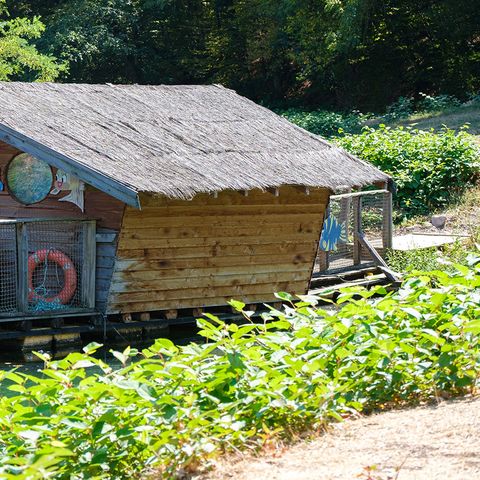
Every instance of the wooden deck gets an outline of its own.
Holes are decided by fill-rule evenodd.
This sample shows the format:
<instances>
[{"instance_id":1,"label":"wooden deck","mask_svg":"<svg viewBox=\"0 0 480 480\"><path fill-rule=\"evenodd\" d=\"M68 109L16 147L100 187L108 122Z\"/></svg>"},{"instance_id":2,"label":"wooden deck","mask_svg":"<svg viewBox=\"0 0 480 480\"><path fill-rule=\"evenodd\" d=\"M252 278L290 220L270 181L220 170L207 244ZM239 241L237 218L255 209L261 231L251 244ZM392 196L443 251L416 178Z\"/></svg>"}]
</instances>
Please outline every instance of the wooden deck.
<instances>
[{"instance_id":1,"label":"wooden deck","mask_svg":"<svg viewBox=\"0 0 480 480\"><path fill-rule=\"evenodd\" d=\"M452 244L458 241L464 241L469 237L464 235L440 234L411 233L406 235L396 236L393 237L392 246L392 250L403 251L416 250L444 246L442 245Z\"/></svg>"}]
</instances>

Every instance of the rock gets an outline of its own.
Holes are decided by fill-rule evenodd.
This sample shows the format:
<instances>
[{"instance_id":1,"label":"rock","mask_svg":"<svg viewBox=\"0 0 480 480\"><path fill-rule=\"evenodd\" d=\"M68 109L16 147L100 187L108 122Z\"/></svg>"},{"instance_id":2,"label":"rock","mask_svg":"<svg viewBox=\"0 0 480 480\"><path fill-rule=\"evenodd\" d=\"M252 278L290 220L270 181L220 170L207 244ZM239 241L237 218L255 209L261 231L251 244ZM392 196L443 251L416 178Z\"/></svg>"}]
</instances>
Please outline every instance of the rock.
<instances>
[{"instance_id":1,"label":"rock","mask_svg":"<svg viewBox=\"0 0 480 480\"><path fill-rule=\"evenodd\" d=\"M431 221L432 225L436 227L438 229L442 229L445 227L446 221L447 219L445 215L435 215L431 217Z\"/></svg>"}]
</instances>

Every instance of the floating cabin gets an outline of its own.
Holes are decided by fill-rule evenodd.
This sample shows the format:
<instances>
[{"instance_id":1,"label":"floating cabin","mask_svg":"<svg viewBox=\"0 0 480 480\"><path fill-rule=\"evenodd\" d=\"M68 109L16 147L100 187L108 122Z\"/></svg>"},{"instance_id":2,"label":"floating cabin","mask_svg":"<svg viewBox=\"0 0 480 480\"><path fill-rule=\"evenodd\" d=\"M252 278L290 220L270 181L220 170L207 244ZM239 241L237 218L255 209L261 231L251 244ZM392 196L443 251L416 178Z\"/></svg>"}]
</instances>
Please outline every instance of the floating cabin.
<instances>
[{"instance_id":1,"label":"floating cabin","mask_svg":"<svg viewBox=\"0 0 480 480\"><path fill-rule=\"evenodd\" d=\"M276 301L274 292L307 293L328 201L332 192L374 184L384 186L390 178L381 171L234 92L220 86L138 86L29 83L0 83L0 322L28 319L97 315L110 316L135 314L160 318L168 312L225 305L232 298L251 304Z\"/></svg>"}]
</instances>

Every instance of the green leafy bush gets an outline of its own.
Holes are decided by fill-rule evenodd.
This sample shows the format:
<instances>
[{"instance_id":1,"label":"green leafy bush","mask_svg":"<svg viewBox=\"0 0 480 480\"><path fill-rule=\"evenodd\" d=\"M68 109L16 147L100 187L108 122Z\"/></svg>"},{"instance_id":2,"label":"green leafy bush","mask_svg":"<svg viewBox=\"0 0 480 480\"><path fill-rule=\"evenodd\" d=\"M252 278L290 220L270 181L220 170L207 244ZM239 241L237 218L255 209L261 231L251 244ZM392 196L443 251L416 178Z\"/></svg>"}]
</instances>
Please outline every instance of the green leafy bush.
<instances>
[{"instance_id":1,"label":"green leafy bush","mask_svg":"<svg viewBox=\"0 0 480 480\"><path fill-rule=\"evenodd\" d=\"M346 150L375 165L393 177L398 189L395 199L397 205L407 216L420 215L442 208L477 181L480 167L479 150L469 134L463 130L457 133L449 129L444 129L437 133L402 127L394 129L381 124L378 129L366 127L360 135L347 135L336 140Z\"/></svg>"},{"instance_id":2,"label":"green leafy bush","mask_svg":"<svg viewBox=\"0 0 480 480\"><path fill-rule=\"evenodd\" d=\"M401 96L393 103L386 108L386 114L382 117L387 121L393 121L409 117L411 115L414 113L414 102L413 98L409 97L405 97Z\"/></svg>"},{"instance_id":3,"label":"green leafy bush","mask_svg":"<svg viewBox=\"0 0 480 480\"><path fill-rule=\"evenodd\" d=\"M430 95L420 92L420 100L418 103L417 109L420 111L431 112L439 111L460 106L461 104L460 100L453 96L444 94L436 95Z\"/></svg>"},{"instance_id":4,"label":"green leafy bush","mask_svg":"<svg viewBox=\"0 0 480 480\"><path fill-rule=\"evenodd\" d=\"M388 264L394 271L401 272L411 273L415 271L427 271L439 269L447 271L455 271L455 265L461 264L464 265L468 264L469 256L468 248L462 240L445 246L440 250L436 247L405 251L395 250L387 251L386 260ZM478 236L480 233L480 228L477 232L473 231L469 241L469 247L475 245L478 241Z\"/></svg>"},{"instance_id":5,"label":"green leafy bush","mask_svg":"<svg viewBox=\"0 0 480 480\"><path fill-rule=\"evenodd\" d=\"M381 286L368 291L357 287L344 290L338 299L339 313L333 313L317 307L315 297L295 300L286 294L278 295L289 304L284 311L271 310L259 325L248 321L250 313L245 312L246 323L227 325L212 316L199 322L206 343L178 347L168 340L160 339L150 348L140 353L132 349L114 353L123 366L116 370L90 355L99 345L90 345L84 354L75 353L60 361L52 361L44 354L45 368L37 375L13 372L3 374L2 387L8 386L11 394L0 398L0 477L38 479L137 478L148 469L156 468L164 478L171 478L178 469L194 469L212 455L224 450L259 446L274 436L288 438L294 431L317 428L330 419L340 420L353 411L378 408L387 404L433 398L445 391L459 393L475 388L480 372L480 267L460 267L451 273L436 271L407 279L399 292L387 294ZM480 259L471 257L471 264ZM239 309L243 304L232 302Z\"/></svg>"},{"instance_id":6,"label":"green leafy bush","mask_svg":"<svg viewBox=\"0 0 480 480\"><path fill-rule=\"evenodd\" d=\"M340 132L352 133L361 132L362 124L366 117L360 113L355 111L348 113L341 113L322 110L308 111L293 108L281 111L276 111L293 123L315 134L328 138L338 136Z\"/></svg>"}]
</instances>

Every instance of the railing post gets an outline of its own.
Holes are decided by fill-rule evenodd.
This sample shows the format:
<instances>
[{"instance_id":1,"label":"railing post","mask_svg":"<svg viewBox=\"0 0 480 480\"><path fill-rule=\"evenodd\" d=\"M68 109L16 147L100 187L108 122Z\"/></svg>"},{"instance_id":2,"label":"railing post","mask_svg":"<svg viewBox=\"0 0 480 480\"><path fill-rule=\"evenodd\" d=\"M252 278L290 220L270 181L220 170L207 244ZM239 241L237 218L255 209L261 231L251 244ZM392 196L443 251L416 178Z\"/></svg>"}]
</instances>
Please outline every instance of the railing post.
<instances>
[{"instance_id":1,"label":"railing post","mask_svg":"<svg viewBox=\"0 0 480 480\"><path fill-rule=\"evenodd\" d=\"M340 199L340 210L338 219L340 224L343 224L345 227L345 235L347 243L350 236L350 214L352 198L347 196L347 197Z\"/></svg>"},{"instance_id":2,"label":"railing post","mask_svg":"<svg viewBox=\"0 0 480 480\"><path fill-rule=\"evenodd\" d=\"M392 248L393 225L392 214L392 192L384 192L384 203L382 238L384 251Z\"/></svg>"},{"instance_id":3,"label":"railing post","mask_svg":"<svg viewBox=\"0 0 480 480\"><path fill-rule=\"evenodd\" d=\"M324 272L328 270L329 266L329 252L325 250L322 250L320 243L317 247L317 255L319 272ZM320 233L320 240L322 235L324 226L325 226L325 222L328 218L330 214L330 202L326 207L322 224L322 230Z\"/></svg>"},{"instance_id":4,"label":"railing post","mask_svg":"<svg viewBox=\"0 0 480 480\"><path fill-rule=\"evenodd\" d=\"M28 313L28 237L27 226L25 222L16 223L17 264L17 302L18 308L21 313Z\"/></svg>"},{"instance_id":5,"label":"railing post","mask_svg":"<svg viewBox=\"0 0 480 480\"><path fill-rule=\"evenodd\" d=\"M361 252L362 246L360 241L359 236L362 230L362 218L361 214L362 202L362 198L360 195L353 197L353 221L354 225L353 240L353 261L354 265L359 265L361 262Z\"/></svg>"}]
</instances>

